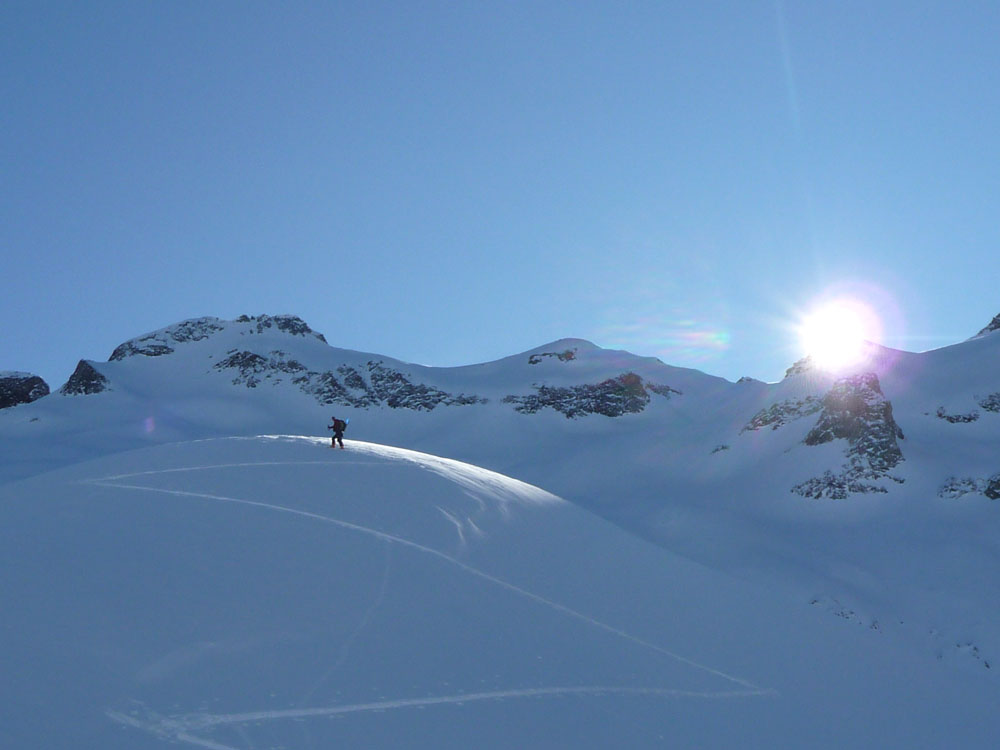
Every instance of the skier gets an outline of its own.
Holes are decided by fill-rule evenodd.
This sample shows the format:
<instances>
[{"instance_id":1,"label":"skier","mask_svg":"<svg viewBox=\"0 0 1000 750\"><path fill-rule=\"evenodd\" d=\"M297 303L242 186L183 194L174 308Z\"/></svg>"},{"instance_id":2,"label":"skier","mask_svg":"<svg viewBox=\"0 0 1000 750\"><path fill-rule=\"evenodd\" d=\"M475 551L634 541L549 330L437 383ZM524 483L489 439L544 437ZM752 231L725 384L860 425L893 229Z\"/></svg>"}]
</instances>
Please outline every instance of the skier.
<instances>
[{"instance_id":1,"label":"skier","mask_svg":"<svg viewBox=\"0 0 1000 750\"><path fill-rule=\"evenodd\" d=\"M331 448L335 448L339 442L339 448L344 449L343 438L343 433L347 426L347 422L334 416L333 418L333 424L328 426L328 429L334 430L334 433L331 439Z\"/></svg>"}]
</instances>

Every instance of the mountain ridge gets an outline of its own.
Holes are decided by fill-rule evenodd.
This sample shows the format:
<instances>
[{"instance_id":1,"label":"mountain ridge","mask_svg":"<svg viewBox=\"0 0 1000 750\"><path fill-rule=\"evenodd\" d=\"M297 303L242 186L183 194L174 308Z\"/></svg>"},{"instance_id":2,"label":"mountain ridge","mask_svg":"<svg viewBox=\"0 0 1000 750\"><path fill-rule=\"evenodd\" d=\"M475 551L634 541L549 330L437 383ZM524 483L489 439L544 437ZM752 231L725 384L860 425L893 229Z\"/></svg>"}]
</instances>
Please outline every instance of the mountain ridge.
<instances>
[{"instance_id":1,"label":"mountain ridge","mask_svg":"<svg viewBox=\"0 0 1000 750\"><path fill-rule=\"evenodd\" d=\"M298 435L319 451L331 413L350 420L347 451L322 455L360 461L351 444L373 443L432 454L517 479L551 493L684 560L779 592L855 635L873 653L893 653L939 680L939 667L993 692L1000 655L1000 604L990 582L1000 579L1000 469L997 448L1000 443L1000 336L984 336L921 354L871 347L872 357L855 368L832 374L805 362L779 382L730 381L567 338L490 363L438 369L331 346L287 316L247 318L224 324L214 318L137 337L108 363L85 360L71 388L0 412L0 487L17 489L40 477L98 460L126 468L138 453L183 445L192 471L198 447L230 439L232 467L242 465L239 448L264 435ZM442 505L442 527L473 541L477 531ZM324 489L327 494L367 494L363 484ZM227 496L206 486L175 491ZM281 498L288 488L272 483L273 497Z\"/></svg>"}]
</instances>

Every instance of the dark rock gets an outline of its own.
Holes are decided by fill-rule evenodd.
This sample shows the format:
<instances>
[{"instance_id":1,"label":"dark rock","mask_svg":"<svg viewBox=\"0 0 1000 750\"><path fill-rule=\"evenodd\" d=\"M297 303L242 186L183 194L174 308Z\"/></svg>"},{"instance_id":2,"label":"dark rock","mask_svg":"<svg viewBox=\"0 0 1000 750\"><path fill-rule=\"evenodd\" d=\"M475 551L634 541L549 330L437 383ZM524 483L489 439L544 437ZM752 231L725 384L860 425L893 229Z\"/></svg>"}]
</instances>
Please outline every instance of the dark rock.
<instances>
[{"instance_id":1,"label":"dark rock","mask_svg":"<svg viewBox=\"0 0 1000 750\"><path fill-rule=\"evenodd\" d=\"M673 395L683 395L682 392L669 386L646 383L645 388L651 392L669 399Z\"/></svg>"},{"instance_id":2,"label":"dark rock","mask_svg":"<svg viewBox=\"0 0 1000 750\"><path fill-rule=\"evenodd\" d=\"M904 437L892 414L892 407L881 391L877 376L871 372L838 379L823 399L823 410L817 423L804 440L805 445L816 446L837 439L847 439L847 462L838 475L828 471L822 477L811 479L793 488L794 492L809 497L842 498L855 493L886 492L885 488L866 481L887 478L902 482L887 473L904 458L897 442Z\"/></svg>"},{"instance_id":3,"label":"dark rock","mask_svg":"<svg viewBox=\"0 0 1000 750\"><path fill-rule=\"evenodd\" d=\"M677 390L666 386L645 384L640 376L630 372L594 385L589 384L567 387L536 386L536 393L525 396L506 396L502 402L514 404L515 411L531 415L545 408L551 408L571 418L593 414L599 414L610 417L618 417L628 413L642 412L650 400L650 392L669 398L673 394L681 394Z\"/></svg>"},{"instance_id":4,"label":"dark rock","mask_svg":"<svg viewBox=\"0 0 1000 750\"><path fill-rule=\"evenodd\" d=\"M1000 413L1000 392L994 392L983 398L978 400L978 405L985 410L995 413Z\"/></svg>"},{"instance_id":5,"label":"dark rock","mask_svg":"<svg viewBox=\"0 0 1000 750\"><path fill-rule=\"evenodd\" d=\"M74 372L60 390L62 395L87 395L99 393L110 389L108 379L94 368L92 364L82 359Z\"/></svg>"},{"instance_id":6,"label":"dark rock","mask_svg":"<svg viewBox=\"0 0 1000 750\"><path fill-rule=\"evenodd\" d=\"M296 360L287 358L286 353L279 351L271 351L269 358L249 351L230 350L227 357L214 365L214 369L222 370L235 369L238 373L233 380L234 385L243 384L251 388L255 387L264 379L270 379L276 374L287 374L294 375L307 372L307 368Z\"/></svg>"},{"instance_id":7,"label":"dark rock","mask_svg":"<svg viewBox=\"0 0 1000 750\"><path fill-rule=\"evenodd\" d=\"M225 328L220 319L207 317L189 320L145 336L125 342L116 348L108 361L118 361L128 357L138 355L151 357L167 355L174 352L173 344L202 340Z\"/></svg>"},{"instance_id":8,"label":"dark rock","mask_svg":"<svg viewBox=\"0 0 1000 750\"><path fill-rule=\"evenodd\" d=\"M440 405L469 405L486 401L478 397L461 394L455 396L429 386L411 383L402 373L386 367L380 362L368 362L370 389L378 400L393 408L404 408L429 411Z\"/></svg>"},{"instance_id":9,"label":"dark rock","mask_svg":"<svg viewBox=\"0 0 1000 750\"><path fill-rule=\"evenodd\" d=\"M883 396L877 376L872 372L840 378L833 385L822 401L823 411L817 424L805 439L805 445L818 445L834 439L845 438L853 443L873 433L898 452L897 438L903 438L903 433L893 419L891 403Z\"/></svg>"},{"instance_id":10,"label":"dark rock","mask_svg":"<svg viewBox=\"0 0 1000 750\"><path fill-rule=\"evenodd\" d=\"M550 358L554 357L563 362L573 361L576 357L576 349L569 349L562 352L552 353L546 353L534 354L529 357L529 364L536 365L543 361L544 358Z\"/></svg>"},{"instance_id":11,"label":"dark rock","mask_svg":"<svg viewBox=\"0 0 1000 750\"><path fill-rule=\"evenodd\" d=\"M749 423L741 429L741 433L748 431L755 431L769 426L774 430L789 422L817 412L824 407L820 400L812 396L808 396L803 399L790 399L776 403L756 413Z\"/></svg>"},{"instance_id":12,"label":"dark rock","mask_svg":"<svg viewBox=\"0 0 1000 750\"><path fill-rule=\"evenodd\" d=\"M387 367L381 362L367 362L367 372L363 374L353 367L342 365L334 372L315 372L280 351L273 351L266 356L249 351L231 350L226 358L214 365L214 369L221 371L236 370L233 384L254 388L266 381L275 385L282 382L290 375L292 383L324 405L339 404L356 408L366 408L382 405L428 412L438 406L468 405L486 402L483 398L462 394L454 395L423 384L414 383L402 373Z\"/></svg>"},{"instance_id":13,"label":"dark rock","mask_svg":"<svg viewBox=\"0 0 1000 750\"><path fill-rule=\"evenodd\" d=\"M324 336L310 328L301 318L291 315L281 315L273 316L263 315L255 316L241 315L236 322L243 323L256 323L256 330L258 334L272 327L289 334L303 337L310 335L327 344Z\"/></svg>"},{"instance_id":14,"label":"dark rock","mask_svg":"<svg viewBox=\"0 0 1000 750\"><path fill-rule=\"evenodd\" d=\"M939 497L952 499L961 497L967 494L982 492L985 488L985 481L972 478L967 478L949 477L939 490L938 495Z\"/></svg>"},{"instance_id":15,"label":"dark rock","mask_svg":"<svg viewBox=\"0 0 1000 750\"><path fill-rule=\"evenodd\" d=\"M331 372L323 372L297 378L294 382L299 385L302 390L314 396L319 403L326 405L338 404L350 406L357 408L366 408L368 404L363 405L350 394Z\"/></svg>"},{"instance_id":16,"label":"dark rock","mask_svg":"<svg viewBox=\"0 0 1000 750\"><path fill-rule=\"evenodd\" d=\"M951 423L969 423L974 422L979 419L980 413L975 411L964 414L948 414L943 407L939 407L936 413L936 416Z\"/></svg>"},{"instance_id":17,"label":"dark rock","mask_svg":"<svg viewBox=\"0 0 1000 750\"><path fill-rule=\"evenodd\" d=\"M0 410L21 404L29 403L49 394L50 390L46 382L38 376L28 373L2 373L0 377Z\"/></svg>"},{"instance_id":18,"label":"dark rock","mask_svg":"<svg viewBox=\"0 0 1000 750\"><path fill-rule=\"evenodd\" d=\"M884 493L888 492L884 487L868 484L861 481L849 471L843 471L837 475L827 469L822 477L812 478L794 487L792 491L807 498L820 499L825 497L831 499L845 499L852 494Z\"/></svg>"},{"instance_id":19,"label":"dark rock","mask_svg":"<svg viewBox=\"0 0 1000 750\"><path fill-rule=\"evenodd\" d=\"M131 356L139 355L152 357L165 355L173 353L173 348L152 336L146 337L126 342L118 346L110 356L109 361L119 361Z\"/></svg>"},{"instance_id":20,"label":"dark rock","mask_svg":"<svg viewBox=\"0 0 1000 750\"><path fill-rule=\"evenodd\" d=\"M962 478L950 477L938 492L938 497L953 499L975 493L981 494L992 500L1000 499L1000 472L988 478Z\"/></svg>"},{"instance_id":21,"label":"dark rock","mask_svg":"<svg viewBox=\"0 0 1000 750\"><path fill-rule=\"evenodd\" d=\"M995 331L1000 330L1000 314L997 314L988 325L978 332L977 337L986 335Z\"/></svg>"},{"instance_id":22,"label":"dark rock","mask_svg":"<svg viewBox=\"0 0 1000 750\"><path fill-rule=\"evenodd\" d=\"M987 480L983 493L986 497L992 500L1000 499L1000 474L995 474Z\"/></svg>"}]
</instances>

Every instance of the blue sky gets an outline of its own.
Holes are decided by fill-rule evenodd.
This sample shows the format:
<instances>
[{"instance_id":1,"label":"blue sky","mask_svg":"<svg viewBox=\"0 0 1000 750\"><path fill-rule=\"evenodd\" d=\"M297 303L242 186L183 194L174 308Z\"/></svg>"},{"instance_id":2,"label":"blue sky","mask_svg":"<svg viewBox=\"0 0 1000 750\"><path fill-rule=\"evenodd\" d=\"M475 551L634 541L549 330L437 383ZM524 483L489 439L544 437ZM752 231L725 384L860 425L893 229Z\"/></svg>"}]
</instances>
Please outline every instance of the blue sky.
<instances>
[{"instance_id":1,"label":"blue sky","mask_svg":"<svg viewBox=\"0 0 1000 750\"><path fill-rule=\"evenodd\" d=\"M431 365L469 364L512 354L564 336L580 337L726 377L776 380L802 352L792 328L802 313L833 290L861 297L883 317L882 344L919 352L970 337L1000 311L998 197L1000 193L1000 6L993 2L708 2L286 2L5 2L0 9L0 248L1 369L30 370L58 387L81 358L104 360L121 341L192 316L295 313L337 345Z\"/></svg>"}]
</instances>

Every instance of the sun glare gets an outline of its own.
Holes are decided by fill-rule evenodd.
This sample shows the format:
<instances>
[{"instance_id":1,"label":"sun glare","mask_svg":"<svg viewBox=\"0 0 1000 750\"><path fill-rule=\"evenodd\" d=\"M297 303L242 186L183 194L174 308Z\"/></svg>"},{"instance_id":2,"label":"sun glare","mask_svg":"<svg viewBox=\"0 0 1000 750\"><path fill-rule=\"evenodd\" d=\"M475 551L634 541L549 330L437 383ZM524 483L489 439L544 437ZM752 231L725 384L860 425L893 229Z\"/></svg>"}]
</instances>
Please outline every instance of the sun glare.
<instances>
[{"instance_id":1,"label":"sun glare","mask_svg":"<svg viewBox=\"0 0 1000 750\"><path fill-rule=\"evenodd\" d=\"M877 318L867 306L855 300L841 300L826 302L804 318L798 329L801 346L820 368L834 371L849 367L864 359L866 352L866 342L878 337Z\"/></svg>"}]
</instances>

